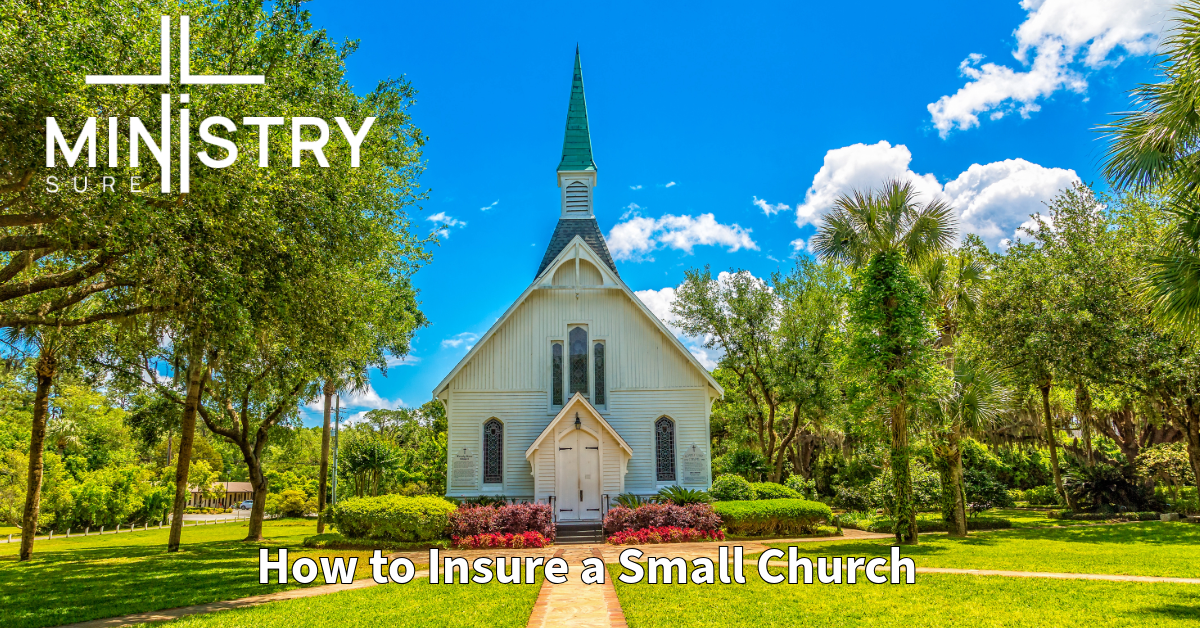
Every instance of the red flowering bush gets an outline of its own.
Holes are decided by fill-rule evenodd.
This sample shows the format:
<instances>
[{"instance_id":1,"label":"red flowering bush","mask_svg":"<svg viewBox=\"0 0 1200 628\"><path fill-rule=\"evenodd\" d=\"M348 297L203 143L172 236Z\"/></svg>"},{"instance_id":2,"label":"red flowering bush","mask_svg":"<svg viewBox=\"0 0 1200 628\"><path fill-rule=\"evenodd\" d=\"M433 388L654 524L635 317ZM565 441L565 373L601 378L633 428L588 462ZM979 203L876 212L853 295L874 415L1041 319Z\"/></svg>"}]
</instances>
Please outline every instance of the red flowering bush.
<instances>
[{"instance_id":1,"label":"red flowering bush","mask_svg":"<svg viewBox=\"0 0 1200 628\"><path fill-rule=\"evenodd\" d=\"M634 530L622 530L608 537L607 542L614 545L627 545L673 543L680 543L700 541L723 541L725 537L722 530L700 530L692 528L682 528L675 526L666 527L650 527Z\"/></svg>"},{"instance_id":2,"label":"red flowering bush","mask_svg":"<svg viewBox=\"0 0 1200 628\"><path fill-rule=\"evenodd\" d=\"M448 535L452 538L463 538L487 534L503 534L514 535L529 532L536 532L552 542L556 536L551 507L546 504L526 504L507 504L499 507L490 505L486 506L463 504L449 516Z\"/></svg>"},{"instance_id":3,"label":"red flowering bush","mask_svg":"<svg viewBox=\"0 0 1200 628\"><path fill-rule=\"evenodd\" d=\"M535 531L528 531L520 534L502 533L487 533L451 538L455 547L467 549L482 549L495 548L516 549L545 547L550 542L544 535Z\"/></svg>"},{"instance_id":4,"label":"red flowering bush","mask_svg":"<svg viewBox=\"0 0 1200 628\"><path fill-rule=\"evenodd\" d=\"M604 519L604 530L607 535L647 528L662 528L669 527L688 528L706 531L715 531L720 529L722 521L709 503L697 503L684 506L678 506L671 504L647 504L634 509L616 507L609 510Z\"/></svg>"}]
</instances>

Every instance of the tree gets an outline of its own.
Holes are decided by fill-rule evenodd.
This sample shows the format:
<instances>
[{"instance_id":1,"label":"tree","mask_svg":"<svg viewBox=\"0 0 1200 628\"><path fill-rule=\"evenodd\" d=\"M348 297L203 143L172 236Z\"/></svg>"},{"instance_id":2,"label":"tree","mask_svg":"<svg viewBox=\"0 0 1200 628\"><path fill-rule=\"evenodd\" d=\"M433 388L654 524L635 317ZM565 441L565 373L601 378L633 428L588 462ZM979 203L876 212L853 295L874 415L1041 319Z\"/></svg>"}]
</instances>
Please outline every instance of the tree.
<instances>
[{"instance_id":1,"label":"tree","mask_svg":"<svg viewBox=\"0 0 1200 628\"><path fill-rule=\"evenodd\" d=\"M400 462L396 446L384 438L376 434L369 433L349 441L340 453L341 470L354 480L355 495L361 497L368 494L374 496L379 494L384 475L399 468Z\"/></svg>"},{"instance_id":2,"label":"tree","mask_svg":"<svg viewBox=\"0 0 1200 628\"><path fill-rule=\"evenodd\" d=\"M955 375L950 400L957 398L965 391L960 387L960 372L955 365L955 343L964 318L976 313L983 283L986 279L987 266L976 253L984 246L973 233L956 253L930 257L918 267L918 277L928 294L932 315L938 330L938 337L934 347L943 351L943 361ZM939 417L949 419L938 434L943 437L934 448L940 459L944 498L952 515L953 533L959 536L967 536L966 499L960 442L965 429L976 427L978 416L957 412L942 412ZM974 374L973 367L961 374L971 378ZM938 409L949 409L943 405Z\"/></svg>"},{"instance_id":3,"label":"tree","mask_svg":"<svg viewBox=\"0 0 1200 628\"><path fill-rule=\"evenodd\" d=\"M848 350L849 364L863 372L886 409L891 439L891 462L896 496L895 531L897 542L916 543L918 535L910 474L909 421L914 408L927 399L933 379L932 345L925 307L928 296L908 268L949 249L956 233L952 207L939 200L920 204L911 183L889 180L879 191L861 192L841 196L811 242L818 256L844 263L855 269L858 292L850 304L852 336Z\"/></svg>"},{"instance_id":4,"label":"tree","mask_svg":"<svg viewBox=\"0 0 1200 628\"><path fill-rule=\"evenodd\" d=\"M718 372L730 375L725 399L717 403L713 416L729 414L731 424L744 427L747 437L767 459L769 481L781 482L792 445L803 432L818 427L837 401L834 366L838 332L845 316L846 277L838 267L801 258L788 276L774 275L769 284L743 271L713 277L709 269L687 271L685 281L678 287L672 311L680 328L687 334L705 338L706 348L720 347L724 351Z\"/></svg>"}]
</instances>

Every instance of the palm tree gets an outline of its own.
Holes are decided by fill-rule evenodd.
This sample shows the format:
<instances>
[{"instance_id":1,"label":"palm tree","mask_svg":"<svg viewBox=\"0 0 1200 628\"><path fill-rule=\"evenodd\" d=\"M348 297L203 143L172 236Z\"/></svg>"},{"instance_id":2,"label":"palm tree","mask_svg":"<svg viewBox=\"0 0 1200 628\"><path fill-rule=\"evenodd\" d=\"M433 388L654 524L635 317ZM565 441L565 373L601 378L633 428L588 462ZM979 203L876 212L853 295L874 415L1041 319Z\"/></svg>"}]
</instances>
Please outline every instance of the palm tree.
<instances>
[{"instance_id":1,"label":"palm tree","mask_svg":"<svg viewBox=\"0 0 1200 628\"><path fill-rule=\"evenodd\" d=\"M857 353L874 380L887 408L887 421L891 436L891 460L896 501L895 530L897 543L917 543L916 514L912 499L908 425L916 392L928 382L921 381L931 343L926 343L925 291L913 277L912 268L949 249L956 236L954 210L940 199L921 204L911 183L891 180L878 191L858 191L840 197L811 242L819 256L844 263L858 271L859 288L854 309L855 324L863 331L855 342Z\"/></svg>"},{"instance_id":2,"label":"palm tree","mask_svg":"<svg viewBox=\"0 0 1200 628\"><path fill-rule=\"evenodd\" d=\"M935 446L935 453L946 462L949 478L943 476L943 492L951 495L954 529L951 533L958 536L967 536L966 503L960 442L963 435L994 423L1000 415L1010 407L1012 396L1011 389L1005 385L999 373L987 366L968 360L960 360L953 365L953 380L951 388L935 407L935 420L945 437Z\"/></svg>"},{"instance_id":3,"label":"palm tree","mask_svg":"<svg viewBox=\"0 0 1200 628\"><path fill-rule=\"evenodd\" d=\"M367 390L370 384L365 372L359 371L350 376L345 375L326 378L322 390L324 398L322 440L322 446L319 473L317 534L324 533L325 520L324 515L327 491L331 430L331 407L333 395L345 392L362 392Z\"/></svg>"},{"instance_id":4,"label":"palm tree","mask_svg":"<svg viewBox=\"0 0 1200 628\"><path fill-rule=\"evenodd\" d=\"M982 284L986 279L987 267L966 248L960 248L955 254L939 255L928 258L917 270L919 279L929 295L929 301L938 331L935 347L943 352L943 363L957 376L955 365L955 342L963 318L975 312L982 292ZM935 431L936 444L935 451L942 469L943 501L948 508L954 527L953 533L962 536L967 535L965 500L965 492L960 445L964 426L958 421L935 421L934 425L942 429Z\"/></svg>"},{"instance_id":5,"label":"palm tree","mask_svg":"<svg viewBox=\"0 0 1200 628\"><path fill-rule=\"evenodd\" d=\"M1159 253L1150 259L1146 282L1146 292L1157 316L1163 322L1194 331L1200 322L1200 140L1200 120L1195 103L1200 102L1200 0L1182 0L1177 7L1173 30L1161 46L1165 59L1159 66L1164 81L1142 85L1133 91L1135 111L1121 113L1115 122L1101 127L1110 141L1103 172L1115 188L1164 194L1176 218L1163 239Z\"/></svg>"}]
</instances>

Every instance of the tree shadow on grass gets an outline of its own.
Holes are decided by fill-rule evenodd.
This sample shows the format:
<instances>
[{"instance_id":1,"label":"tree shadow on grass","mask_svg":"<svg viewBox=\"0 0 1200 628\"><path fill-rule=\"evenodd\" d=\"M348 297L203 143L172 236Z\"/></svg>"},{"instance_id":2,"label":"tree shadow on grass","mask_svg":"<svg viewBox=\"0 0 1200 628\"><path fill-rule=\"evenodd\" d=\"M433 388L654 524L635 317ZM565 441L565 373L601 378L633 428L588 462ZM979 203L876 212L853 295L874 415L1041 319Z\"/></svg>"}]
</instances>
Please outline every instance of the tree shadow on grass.
<instances>
[{"instance_id":1,"label":"tree shadow on grass","mask_svg":"<svg viewBox=\"0 0 1200 628\"><path fill-rule=\"evenodd\" d=\"M1196 620L1200 619L1200 599L1196 603L1190 604L1181 604L1175 603L1143 608L1136 614L1130 614L1137 616L1145 614L1153 614L1172 619L1189 620Z\"/></svg>"},{"instance_id":2,"label":"tree shadow on grass","mask_svg":"<svg viewBox=\"0 0 1200 628\"><path fill-rule=\"evenodd\" d=\"M38 552L33 560L20 564L13 555L0 558L0 608L6 608L4 624L16 628L33 628L262 594L298 587L295 583L262 585L258 583L258 547L300 549L296 539L269 539L260 543L226 540L184 544L178 553L168 553L164 546L127 543L88 548L64 548ZM308 551L325 555L353 555L362 552Z\"/></svg>"}]
</instances>

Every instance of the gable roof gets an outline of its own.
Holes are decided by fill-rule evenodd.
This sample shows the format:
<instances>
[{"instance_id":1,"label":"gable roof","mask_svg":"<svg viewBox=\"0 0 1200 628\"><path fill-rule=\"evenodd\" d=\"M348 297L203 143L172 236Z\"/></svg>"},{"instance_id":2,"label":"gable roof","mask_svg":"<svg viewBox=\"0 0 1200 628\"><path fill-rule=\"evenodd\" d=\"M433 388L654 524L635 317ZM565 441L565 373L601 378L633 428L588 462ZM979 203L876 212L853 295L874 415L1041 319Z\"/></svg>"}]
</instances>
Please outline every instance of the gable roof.
<instances>
[{"instance_id":1,"label":"gable roof","mask_svg":"<svg viewBox=\"0 0 1200 628\"><path fill-rule=\"evenodd\" d=\"M541 279L566 256L571 248L570 244L577 244L584 247L597 262L600 258L599 254L581 237L575 236L549 264L545 264L543 269L534 280L510 306L434 389L432 394L436 397L447 388L450 382L503 325L538 286ZM699 371L710 387L723 397L724 393L723 387L714 379L712 375L667 327L660 319L649 310L615 272L611 272L613 282L659 330L693 367ZM610 270L601 268L602 273Z\"/></svg>"},{"instance_id":2,"label":"gable roof","mask_svg":"<svg viewBox=\"0 0 1200 628\"><path fill-rule=\"evenodd\" d=\"M577 404L581 404L601 426L613 436L622 450L632 457L633 453L632 449L620 435L587 400L581 393L576 392L533 442L525 453L526 458L533 454L540 446L542 442L548 435L553 434L554 427L574 410Z\"/></svg>"},{"instance_id":3,"label":"gable roof","mask_svg":"<svg viewBox=\"0 0 1200 628\"><path fill-rule=\"evenodd\" d=\"M607 247L606 242L596 220L592 218L587 219L573 218L560 218L535 277L540 276L545 270L576 236L581 237L614 274L618 274L616 267Z\"/></svg>"},{"instance_id":4,"label":"gable roof","mask_svg":"<svg viewBox=\"0 0 1200 628\"><path fill-rule=\"evenodd\" d=\"M595 171L596 167L592 155L579 51L577 46L572 84L565 130L562 157L557 171Z\"/></svg>"}]
</instances>

